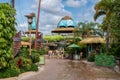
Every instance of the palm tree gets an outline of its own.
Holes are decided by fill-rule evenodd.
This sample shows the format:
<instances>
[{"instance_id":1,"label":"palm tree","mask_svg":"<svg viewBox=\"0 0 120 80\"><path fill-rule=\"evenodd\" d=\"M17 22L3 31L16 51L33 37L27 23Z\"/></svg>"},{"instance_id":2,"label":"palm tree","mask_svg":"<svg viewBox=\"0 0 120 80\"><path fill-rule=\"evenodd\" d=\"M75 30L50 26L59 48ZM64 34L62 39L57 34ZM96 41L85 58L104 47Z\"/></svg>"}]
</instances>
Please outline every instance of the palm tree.
<instances>
[{"instance_id":1,"label":"palm tree","mask_svg":"<svg viewBox=\"0 0 120 80\"><path fill-rule=\"evenodd\" d=\"M84 22L79 22L78 25L80 34L82 34L82 37L85 38L91 35L91 34L94 35L92 34L97 35L95 34L102 36L103 36L102 31L99 30L101 29L95 29L95 26L99 25L97 24L99 23L89 22L90 23Z\"/></svg>"},{"instance_id":2,"label":"palm tree","mask_svg":"<svg viewBox=\"0 0 120 80\"><path fill-rule=\"evenodd\" d=\"M113 4L114 0L102 0L98 2L95 6L95 11L96 11L94 15L94 20L95 20L100 16L105 15L105 18L104 18L106 22L107 26L107 27L106 30L107 28L106 33L107 33L106 36L107 36L106 39L106 50L108 53L109 43L110 29L111 25L110 24L110 19L113 12Z\"/></svg>"}]
</instances>

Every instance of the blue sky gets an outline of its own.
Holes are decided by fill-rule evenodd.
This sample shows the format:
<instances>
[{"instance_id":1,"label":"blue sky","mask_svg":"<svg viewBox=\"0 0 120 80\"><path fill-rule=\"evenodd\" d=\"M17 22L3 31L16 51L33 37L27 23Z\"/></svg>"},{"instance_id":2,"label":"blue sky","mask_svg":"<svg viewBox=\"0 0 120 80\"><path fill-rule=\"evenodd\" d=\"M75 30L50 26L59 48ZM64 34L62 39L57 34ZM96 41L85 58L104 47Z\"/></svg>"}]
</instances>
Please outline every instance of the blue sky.
<instances>
[{"instance_id":1,"label":"blue sky","mask_svg":"<svg viewBox=\"0 0 120 80\"><path fill-rule=\"evenodd\" d=\"M79 22L90 21L94 21L93 18L94 12L95 14L94 9L94 5L100 0L40 0L42 1L41 4L40 18L40 22L39 31L43 33L44 35L47 34L47 35L51 34L51 30L54 30L57 26L57 25L61 18L67 15L72 17L73 19L76 23ZM32 12L36 13L36 17L37 16L38 0L15 0L15 8L17 12L16 16L17 22L18 25L16 27L17 31L23 30L21 31L26 31L28 30L27 25L27 20L25 16L25 15L30 13ZM0 3L5 2L11 3L10 2L12 1L10 0L0 0Z\"/></svg>"}]
</instances>

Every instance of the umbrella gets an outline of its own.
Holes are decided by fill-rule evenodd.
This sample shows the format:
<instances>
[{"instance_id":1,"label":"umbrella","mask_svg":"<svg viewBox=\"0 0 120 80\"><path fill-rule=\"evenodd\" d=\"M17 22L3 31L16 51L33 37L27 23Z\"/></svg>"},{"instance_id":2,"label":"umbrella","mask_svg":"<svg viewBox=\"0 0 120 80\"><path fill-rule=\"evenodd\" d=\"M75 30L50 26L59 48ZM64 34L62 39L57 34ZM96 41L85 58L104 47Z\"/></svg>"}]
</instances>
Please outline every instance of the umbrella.
<instances>
[{"instance_id":1,"label":"umbrella","mask_svg":"<svg viewBox=\"0 0 120 80\"><path fill-rule=\"evenodd\" d=\"M72 48L78 48L81 47L75 44L72 44L67 47ZM75 49L75 53L76 55L76 51Z\"/></svg>"},{"instance_id":2,"label":"umbrella","mask_svg":"<svg viewBox=\"0 0 120 80\"><path fill-rule=\"evenodd\" d=\"M71 48L75 48L75 54L77 54L77 52L76 48L80 48L81 47L75 44L72 44L67 47ZM73 57L73 53L72 56ZM73 59L74 58L72 58L72 59Z\"/></svg>"},{"instance_id":3,"label":"umbrella","mask_svg":"<svg viewBox=\"0 0 120 80\"><path fill-rule=\"evenodd\" d=\"M67 47L71 48L79 48L79 46L75 44L72 44Z\"/></svg>"}]
</instances>

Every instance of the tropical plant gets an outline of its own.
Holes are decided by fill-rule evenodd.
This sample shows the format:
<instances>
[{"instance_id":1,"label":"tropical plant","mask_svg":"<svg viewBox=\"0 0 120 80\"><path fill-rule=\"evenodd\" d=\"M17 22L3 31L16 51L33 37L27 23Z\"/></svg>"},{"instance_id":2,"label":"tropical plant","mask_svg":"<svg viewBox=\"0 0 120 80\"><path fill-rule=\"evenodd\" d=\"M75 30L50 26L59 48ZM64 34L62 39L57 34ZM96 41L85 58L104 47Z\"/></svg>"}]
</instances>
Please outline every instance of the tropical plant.
<instances>
[{"instance_id":1,"label":"tropical plant","mask_svg":"<svg viewBox=\"0 0 120 80\"><path fill-rule=\"evenodd\" d=\"M106 34L106 51L108 52L109 45L110 39L110 30L111 26L110 23L111 15L112 15L114 11L113 10L113 5L114 7L113 2L116 0L100 0L95 6L95 11L96 11L94 15L94 20L95 20L99 17L103 15L105 15L105 19L104 17L105 21L103 22L108 26L104 26L108 28L104 28L106 29L107 36Z\"/></svg>"},{"instance_id":2,"label":"tropical plant","mask_svg":"<svg viewBox=\"0 0 120 80\"><path fill-rule=\"evenodd\" d=\"M111 46L110 51L115 57L120 58L120 52L119 54L120 46L120 7L119 9L120 5L120 1L119 0L115 0L114 3L115 6L113 7L114 13L113 15L112 13L111 19L112 17L111 22L111 27L112 25L111 29L112 41L112 42Z\"/></svg>"},{"instance_id":3,"label":"tropical plant","mask_svg":"<svg viewBox=\"0 0 120 80\"><path fill-rule=\"evenodd\" d=\"M103 36L103 35L102 31L98 28L95 28L96 25L98 27L99 24L94 22L79 22L78 25L79 35L82 35L83 38L87 37L91 35L97 35L95 34L102 36Z\"/></svg>"},{"instance_id":4,"label":"tropical plant","mask_svg":"<svg viewBox=\"0 0 120 80\"><path fill-rule=\"evenodd\" d=\"M95 55L95 64L100 66L113 67L115 66L115 61L114 56L110 55L105 55L107 54L103 53L99 55Z\"/></svg>"},{"instance_id":5,"label":"tropical plant","mask_svg":"<svg viewBox=\"0 0 120 80\"><path fill-rule=\"evenodd\" d=\"M26 36L22 37L22 41L28 42L29 41L29 37L24 37ZM32 37L32 40L35 40L35 37Z\"/></svg>"},{"instance_id":6,"label":"tropical plant","mask_svg":"<svg viewBox=\"0 0 120 80\"><path fill-rule=\"evenodd\" d=\"M10 68L7 68L0 70L0 78L4 78L9 77L18 76L20 73L20 69L18 68L13 67L15 68L8 67Z\"/></svg>"},{"instance_id":7,"label":"tropical plant","mask_svg":"<svg viewBox=\"0 0 120 80\"><path fill-rule=\"evenodd\" d=\"M63 40L65 38L63 36L59 35L47 35L49 36L45 35L47 36L43 36L43 39L46 41L52 42L57 41Z\"/></svg>"},{"instance_id":8,"label":"tropical plant","mask_svg":"<svg viewBox=\"0 0 120 80\"><path fill-rule=\"evenodd\" d=\"M9 66L9 62L12 58L13 60L13 51L12 47L13 43L13 36L15 35L16 31L15 27L14 27L16 23L15 20L15 16L14 18L15 14L15 10L16 9L12 8L12 6L6 3L0 3L0 69L2 69Z\"/></svg>"}]
</instances>

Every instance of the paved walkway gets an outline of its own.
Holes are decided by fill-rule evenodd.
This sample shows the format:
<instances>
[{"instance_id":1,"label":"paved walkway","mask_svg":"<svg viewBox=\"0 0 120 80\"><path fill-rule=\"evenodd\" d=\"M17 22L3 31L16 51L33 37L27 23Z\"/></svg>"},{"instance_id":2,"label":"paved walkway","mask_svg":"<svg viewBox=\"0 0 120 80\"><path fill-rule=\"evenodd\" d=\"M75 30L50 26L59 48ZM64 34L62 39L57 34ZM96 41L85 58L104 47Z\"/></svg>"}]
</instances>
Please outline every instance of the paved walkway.
<instances>
[{"instance_id":1,"label":"paved walkway","mask_svg":"<svg viewBox=\"0 0 120 80\"><path fill-rule=\"evenodd\" d=\"M93 63L90 63L86 61L75 61L58 59L46 59L46 64L43 66L39 68L41 69L37 72L30 72L24 73L17 77L6 79L0 79L1 80L120 80L120 74L117 73L112 70L113 69L103 67L97 66Z\"/></svg>"},{"instance_id":2,"label":"paved walkway","mask_svg":"<svg viewBox=\"0 0 120 80\"><path fill-rule=\"evenodd\" d=\"M20 79L23 80L120 80L120 74L118 74L111 69L107 68L105 68L94 65L94 63L89 63L86 61L77 61L65 60L51 59L47 59L46 62L45 66L44 66L42 71L38 72L36 75L28 77L25 79Z\"/></svg>"}]
</instances>

